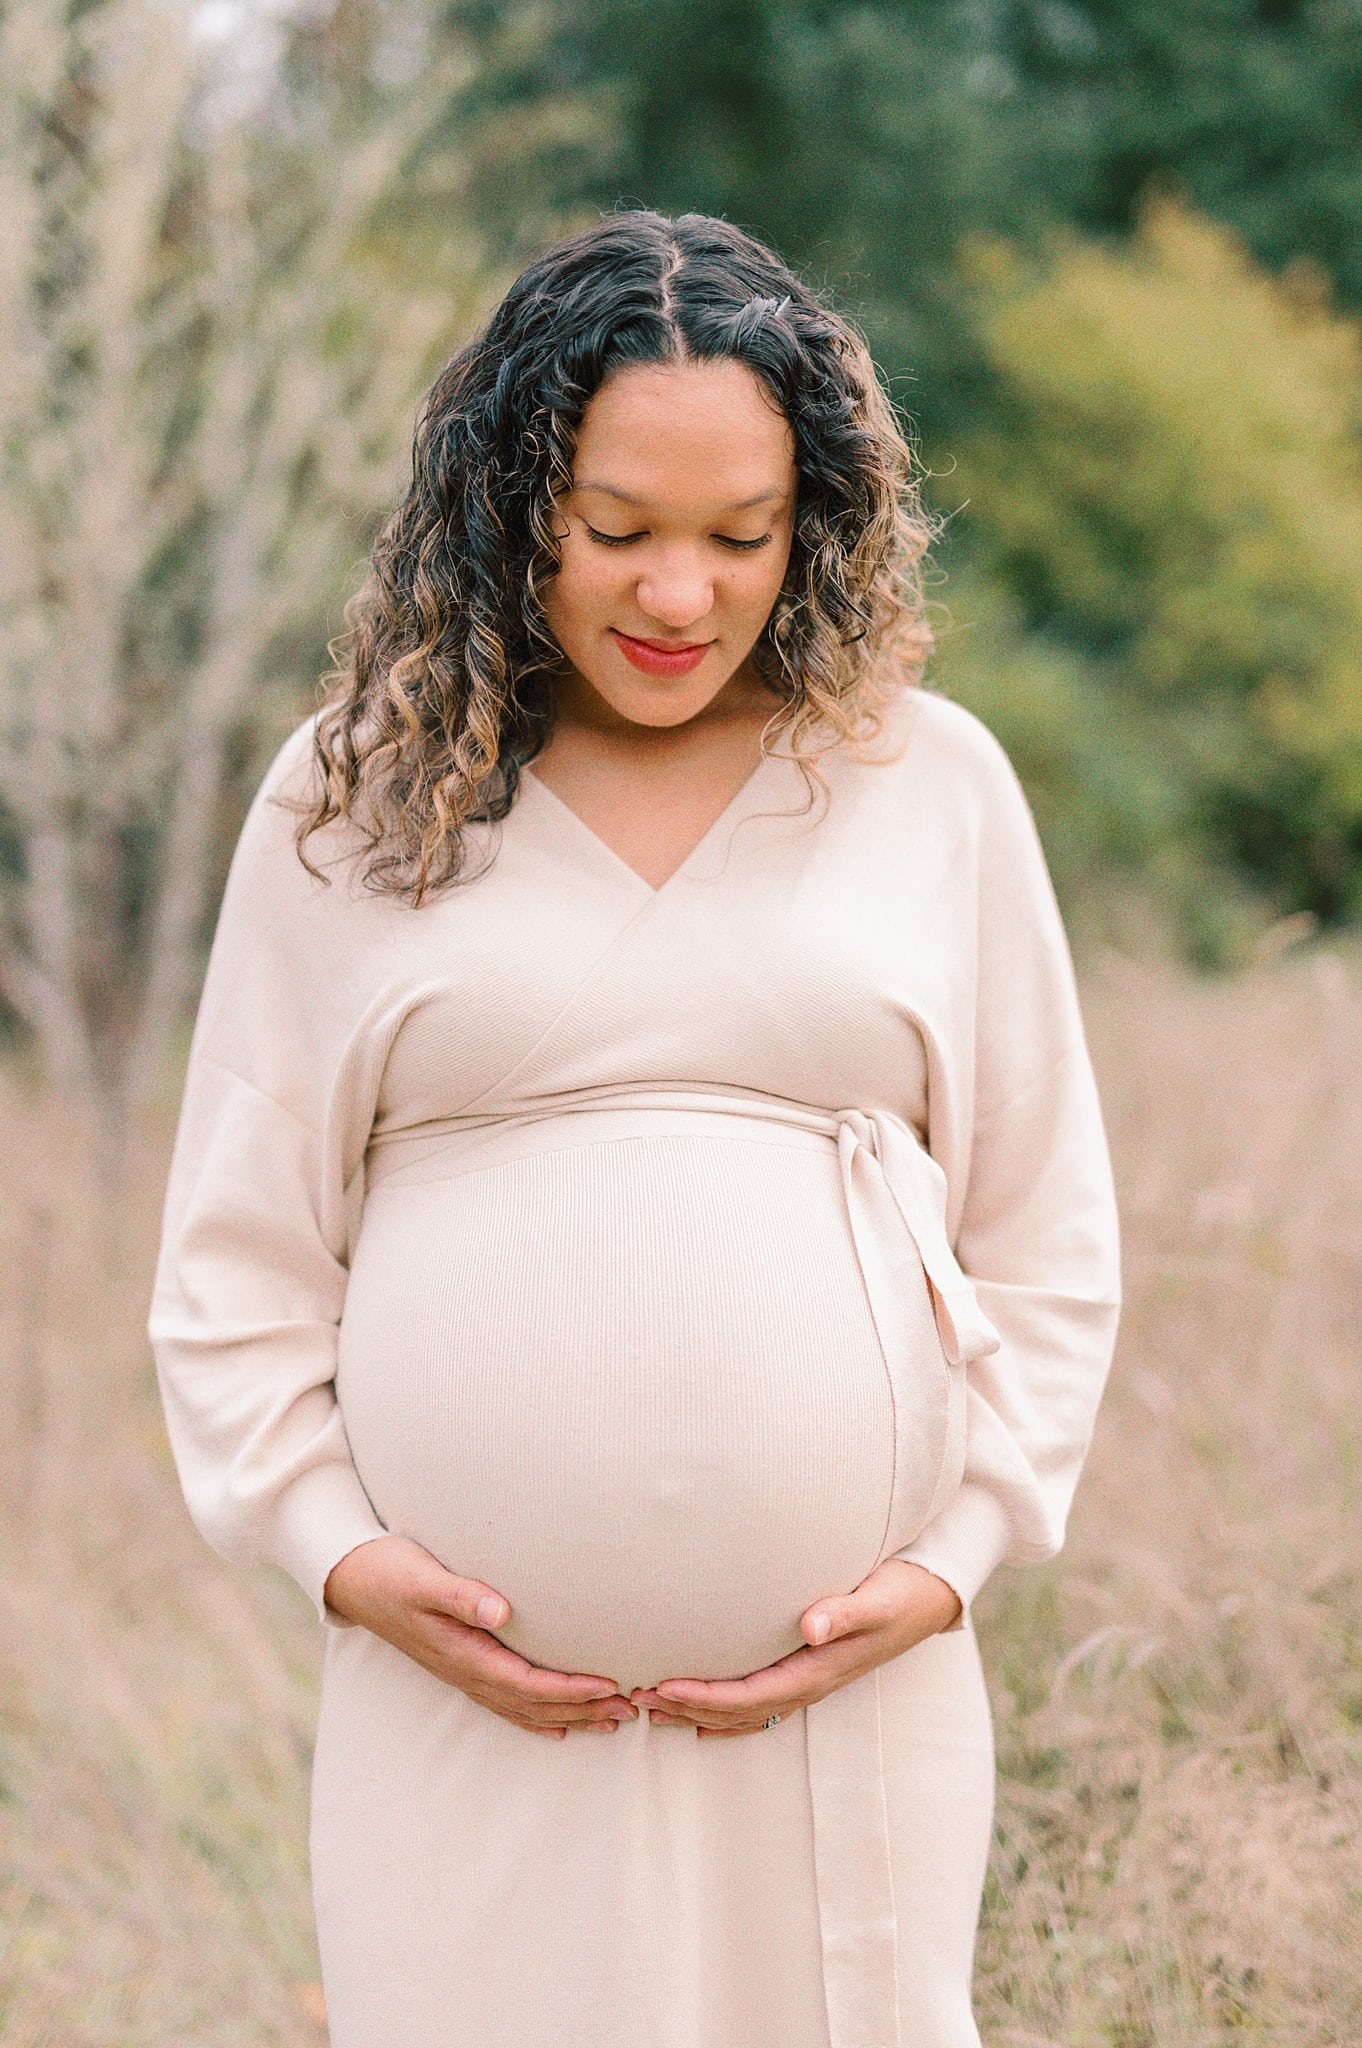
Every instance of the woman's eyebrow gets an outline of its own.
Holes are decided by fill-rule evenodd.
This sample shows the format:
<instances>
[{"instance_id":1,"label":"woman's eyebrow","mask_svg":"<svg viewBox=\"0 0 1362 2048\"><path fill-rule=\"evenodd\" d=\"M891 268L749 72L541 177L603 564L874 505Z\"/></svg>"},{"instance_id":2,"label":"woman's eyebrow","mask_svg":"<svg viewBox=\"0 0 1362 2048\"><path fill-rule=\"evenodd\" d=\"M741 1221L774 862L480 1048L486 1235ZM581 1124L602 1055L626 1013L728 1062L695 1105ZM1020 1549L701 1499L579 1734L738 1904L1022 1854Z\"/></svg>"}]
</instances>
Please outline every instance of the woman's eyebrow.
<instances>
[{"instance_id":1,"label":"woman's eyebrow","mask_svg":"<svg viewBox=\"0 0 1362 2048\"><path fill-rule=\"evenodd\" d=\"M573 488L578 491L592 491L611 496L620 501L636 507L647 502L638 497L608 483L589 480L576 480ZM739 511L748 509L771 500L784 500L788 494L782 487L772 487L749 498L735 502L721 509L725 511Z\"/></svg>"}]
</instances>

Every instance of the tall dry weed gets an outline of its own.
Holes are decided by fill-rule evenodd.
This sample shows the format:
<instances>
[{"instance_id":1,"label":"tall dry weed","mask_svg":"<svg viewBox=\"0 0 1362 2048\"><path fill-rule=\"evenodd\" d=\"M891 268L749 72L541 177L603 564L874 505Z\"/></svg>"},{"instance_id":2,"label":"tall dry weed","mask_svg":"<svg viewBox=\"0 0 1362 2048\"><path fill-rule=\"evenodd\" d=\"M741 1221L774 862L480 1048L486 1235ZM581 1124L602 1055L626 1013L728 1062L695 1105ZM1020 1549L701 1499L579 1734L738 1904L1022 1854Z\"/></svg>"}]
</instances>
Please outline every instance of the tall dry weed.
<instances>
[{"instance_id":1,"label":"tall dry weed","mask_svg":"<svg viewBox=\"0 0 1362 2048\"><path fill-rule=\"evenodd\" d=\"M998 1573L980 1609L979 1626L994 1685L1000 1756L999 1826L980 1955L980 2009L991 2048L1063 2043L1074 2048L1195 2048L1262 2041L1284 2048L1346 2048L1362 2039L1362 1613L1359 1609L1359 1282L1362 1278L1362 1012L1356 965L1323 950L1228 982L1198 984L1110 957L1088 976L1084 1001L1119 1175L1127 1304L1112 1379L1062 1557L1032 1574Z\"/></svg>"}]
</instances>

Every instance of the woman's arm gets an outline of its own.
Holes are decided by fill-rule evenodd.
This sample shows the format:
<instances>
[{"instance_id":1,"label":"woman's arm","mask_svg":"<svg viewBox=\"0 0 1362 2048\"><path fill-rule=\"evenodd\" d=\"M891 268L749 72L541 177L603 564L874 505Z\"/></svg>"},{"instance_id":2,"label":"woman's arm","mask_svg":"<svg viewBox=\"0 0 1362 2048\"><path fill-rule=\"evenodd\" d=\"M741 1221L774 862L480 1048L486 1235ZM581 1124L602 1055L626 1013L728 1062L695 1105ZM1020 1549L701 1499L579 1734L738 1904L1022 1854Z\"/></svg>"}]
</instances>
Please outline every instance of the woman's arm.
<instances>
[{"instance_id":1,"label":"woman's arm","mask_svg":"<svg viewBox=\"0 0 1362 2048\"><path fill-rule=\"evenodd\" d=\"M955 1141L967 1160L952 1189L951 1235L957 1256L1002 1341L1000 1350L968 1366L966 1458L962 1485L933 1521L896 1556L925 1566L952 1586L966 1608L997 1565L1039 1562L1058 1553L1112 1358L1120 1301L1118 1217L1109 1156L1066 937L1031 813L1011 764L992 735L971 719L980 776L971 1112Z\"/></svg>"},{"instance_id":2,"label":"woman's arm","mask_svg":"<svg viewBox=\"0 0 1362 2048\"><path fill-rule=\"evenodd\" d=\"M384 1533L352 1460L334 1390L337 1337L347 1275L347 1230L357 1143L350 1103L337 1103L352 985L347 975L340 881L326 887L306 875L293 848L293 815L269 801L310 741L310 722L286 741L257 793L234 853L195 1024L166 1196L148 1328L175 1462L191 1517L212 1548L235 1561L273 1561L292 1575L326 1619L323 1590L330 1568L355 1545Z\"/></svg>"}]
</instances>

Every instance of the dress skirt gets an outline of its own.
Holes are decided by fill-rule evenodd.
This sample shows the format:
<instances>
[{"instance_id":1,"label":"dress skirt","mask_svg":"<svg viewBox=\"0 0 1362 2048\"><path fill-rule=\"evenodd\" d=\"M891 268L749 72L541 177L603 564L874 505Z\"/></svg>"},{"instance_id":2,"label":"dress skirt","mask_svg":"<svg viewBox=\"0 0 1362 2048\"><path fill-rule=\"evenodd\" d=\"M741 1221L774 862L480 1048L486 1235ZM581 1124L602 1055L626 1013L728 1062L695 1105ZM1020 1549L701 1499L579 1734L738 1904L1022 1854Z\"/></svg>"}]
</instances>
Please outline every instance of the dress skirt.
<instances>
[{"instance_id":1,"label":"dress skirt","mask_svg":"<svg viewBox=\"0 0 1362 2048\"><path fill-rule=\"evenodd\" d=\"M399 1134L371 1150L341 1323L336 1388L355 1464L383 1526L418 1540L454 1572L487 1581L511 1603L499 1639L538 1665L610 1678L623 1693L673 1677L739 1677L802 1647L798 1617L817 1597L849 1590L918 1532L959 1480L970 1300L942 1240L932 1166L905 1128L677 1095ZM767 1731L715 1742L646 1719L552 1743L493 1714L362 1628L328 1625L312 1789L311 1874L332 2048L896 2048L975 2048L969 1984L993 1810L993 1739L976 1640L969 1624L930 1639Z\"/></svg>"}]
</instances>

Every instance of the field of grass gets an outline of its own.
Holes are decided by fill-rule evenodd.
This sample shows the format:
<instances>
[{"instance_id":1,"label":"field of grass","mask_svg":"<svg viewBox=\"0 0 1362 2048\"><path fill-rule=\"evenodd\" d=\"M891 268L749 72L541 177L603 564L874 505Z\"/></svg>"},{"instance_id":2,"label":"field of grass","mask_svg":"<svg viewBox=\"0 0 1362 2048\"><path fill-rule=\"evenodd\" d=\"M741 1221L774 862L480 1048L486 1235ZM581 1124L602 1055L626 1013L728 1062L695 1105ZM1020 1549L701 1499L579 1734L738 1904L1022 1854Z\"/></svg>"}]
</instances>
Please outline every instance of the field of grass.
<instances>
[{"instance_id":1,"label":"field of grass","mask_svg":"<svg viewBox=\"0 0 1362 2048\"><path fill-rule=\"evenodd\" d=\"M1353 2048L1362 2040L1362 1546L1358 1543L1362 1339L1362 971L1354 958L1315 948L1212 984L1106 953L1084 973L1085 1006L1117 1164L1125 1231L1126 1310L1111 1385L1062 1556L1045 1567L997 1573L975 1611L996 1714L1000 1773L997 1833L980 1941L976 2007L987 2048ZM173 1107L142 1143L127 1193L110 1215L91 1193L80 1135L59 1104L0 1070L0 1401L6 1448L0 1478L0 2039L14 2048L317 2048L325 2039L306 1879L306 1792L320 1653L319 1629L303 1597L282 1574L221 1564L189 1526L173 1473L143 1331Z\"/></svg>"}]
</instances>

